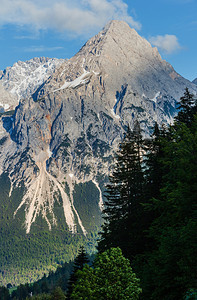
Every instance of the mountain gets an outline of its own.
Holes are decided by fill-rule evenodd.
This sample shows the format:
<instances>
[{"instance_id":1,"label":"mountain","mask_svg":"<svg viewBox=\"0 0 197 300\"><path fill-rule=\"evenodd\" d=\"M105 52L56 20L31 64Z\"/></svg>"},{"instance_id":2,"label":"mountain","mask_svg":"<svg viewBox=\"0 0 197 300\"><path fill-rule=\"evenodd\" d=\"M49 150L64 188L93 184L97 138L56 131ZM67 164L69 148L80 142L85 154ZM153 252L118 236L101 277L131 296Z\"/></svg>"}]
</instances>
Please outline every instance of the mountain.
<instances>
[{"instance_id":1,"label":"mountain","mask_svg":"<svg viewBox=\"0 0 197 300\"><path fill-rule=\"evenodd\" d=\"M26 98L20 100L13 116L1 116L1 123L3 135L0 141L0 184L3 188L0 194L2 225L1 229L0 254L1 258L0 275L2 282L12 281L16 283L34 280L56 266L63 261L73 258L77 251L77 246L84 242L90 252L94 250L95 244L95 234L100 228L104 186L113 167L113 156L128 124L132 129L137 119L140 122L144 135L149 135L154 122L167 124L173 121L177 102L187 86L191 92L197 94L197 86L179 75L172 66L161 58L156 48L152 48L150 44L125 22L119 21L111 21L100 33L89 40L73 58L64 61L54 69L54 73L37 88L25 93ZM32 97L28 96L33 92ZM19 252L23 253L22 257Z\"/></svg>"},{"instance_id":2,"label":"mountain","mask_svg":"<svg viewBox=\"0 0 197 300\"><path fill-rule=\"evenodd\" d=\"M16 106L18 103L18 102L13 95L6 90L1 83L0 81L0 113L3 113L9 110L13 110Z\"/></svg>"},{"instance_id":3,"label":"mountain","mask_svg":"<svg viewBox=\"0 0 197 300\"><path fill-rule=\"evenodd\" d=\"M197 78L193 80L192 83L197 84Z\"/></svg>"},{"instance_id":4,"label":"mountain","mask_svg":"<svg viewBox=\"0 0 197 300\"><path fill-rule=\"evenodd\" d=\"M42 57L37 59L37 57L30 60L24 62L20 61L16 63L11 67L7 67L4 71L0 71L0 82L3 86L15 99L19 101L21 99L25 98L29 98L38 87L50 76L51 76L55 69L66 60L63 59L49 58Z\"/></svg>"}]
</instances>

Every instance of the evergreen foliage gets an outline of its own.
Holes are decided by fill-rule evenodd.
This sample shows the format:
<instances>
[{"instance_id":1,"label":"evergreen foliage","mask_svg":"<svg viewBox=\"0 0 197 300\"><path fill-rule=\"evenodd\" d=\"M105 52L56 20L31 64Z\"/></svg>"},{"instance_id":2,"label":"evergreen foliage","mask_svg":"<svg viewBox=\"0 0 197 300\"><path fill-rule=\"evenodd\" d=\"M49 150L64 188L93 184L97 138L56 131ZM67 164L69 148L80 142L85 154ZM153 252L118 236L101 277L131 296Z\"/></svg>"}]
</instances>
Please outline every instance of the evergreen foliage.
<instances>
[{"instance_id":1,"label":"evergreen foliage","mask_svg":"<svg viewBox=\"0 0 197 300\"><path fill-rule=\"evenodd\" d=\"M93 219L91 228L87 229L88 233L86 237L82 234L73 235L68 229L62 208L56 201L54 209L57 219L57 226L52 227L50 231L46 222L40 215L32 226L30 233L27 235L24 228L25 212L21 208L13 219L14 213L21 201L24 191L23 186L14 188L11 196L9 198L10 182L8 174L4 173L0 176L0 284L6 286L8 282L13 285L18 286L27 282L32 283L43 277L44 274L49 274L50 271L55 271L58 266L62 267L64 263L74 260L80 245L84 244L89 254L92 254L96 248L96 241L100 227L99 225L101 221L100 213L100 209L97 210L99 214L98 218ZM87 184L79 186L83 192L83 196L87 194L88 212L84 213L85 209L81 210L83 215L82 222L86 224L88 218L97 213L93 208L99 201L99 193L95 193L96 188L93 190L94 185ZM78 193L75 197L74 201L79 202L78 197L80 198L82 194ZM95 194L86 193L84 190L91 189ZM97 197L95 201L91 201L93 196ZM93 213L89 216L89 210Z\"/></svg>"},{"instance_id":2,"label":"evergreen foliage","mask_svg":"<svg viewBox=\"0 0 197 300\"><path fill-rule=\"evenodd\" d=\"M77 275L76 275L78 270L82 270L85 264L86 264L90 261L89 260L87 256L87 255L83 246L81 246L79 250L78 254L75 259L74 261L73 270L71 274L68 282L67 297L69 300L72 293L74 284L76 283L77 279Z\"/></svg>"},{"instance_id":3,"label":"evergreen foliage","mask_svg":"<svg viewBox=\"0 0 197 300\"><path fill-rule=\"evenodd\" d=\"M163 139L162 144L163 154L161 161L164 171L162 179L163 180L160 197L152 200L152 210L156 210L159 213L152 223L149 229L149 233L156 243L156 249L152 252L147 254L146 258L148 262L143 271L149 271L150 276L145 277L144 293L148 296L151 290L152 290L150 299L182 299L188 290L192 288L196 288L196 278L197 268L196 259L197 253L196 249L197 241L196 235L197 229L197 224L196 220L197 216L196 204L197 196L197 116L193 116L193 122L177 122L168 128L168 137Z\"/></svg>"},{"instance_id":4,"label":"evergreen foliage","mask_svg":"<svg viewBox=\"0 0 197 300\"><path fill-rule=\"evenodd\" d=\"M66 299L66 297L61 288L60 287L56 287L52 293L51 296L51 300L62 300Z\"/></svg>"},{"instance_id":5,"label":"evergreen foliage","mask_svg":"<svg viewBox=\"0 0 197 300\"><path fill-rule=\"evenodd\" d=\"M167 128L159 129L156 123L152 138L143 142L139 135L136 143L136 134L128 130L118 152L116 165L107 188L104 216L105 221L98 246L99 252L113 246L119 246L130 260L142 283L142 299L156 299L171 300L184 299L188 292L197 288L196 276L197 272L197 265L196 261L197 253L196 249L197 241L197 212L196 207L197 191L197 105L193 95L186 89L184 96L180 100L179 111L174 123Z\"/></svg>"},{"instance_id":6,"label":"evergreen foliage","mask_svg":"<svg viewBox=\"0 0 197 300\"><path fill-rule=\"evenodd\" d=\"M194 95L193 94L189 92L188 88L186 88L184 94L180 99L180 101L178 107L179 111L177 117L175 117L176 122L179 123L184 123L188 126L186 127L190 127L194 117L195 113L197 113L197 100L194 99Z\"/></svg>"},{"instance_id":7,"label":"evergreen foliage","mask_svg":"<svg viewBox=\"0 0 197 300\"><path fill-rule=\"evenodd\" d=\"M64 293L60 287L56 287L50 294L48 293L44 293L33 296L30 295L28 298L24 298L22 299L29 300L58 300L65 300L66 298L65 294Z\"/></svg>"},{"instance_id":8,"label":"evergreen foliage","mask_svg":"<svg viewBox=\"0 0 197 300\"><path fill-rule=\"evenodd\" d=\"M105 221L103 226L100 240L98 246L99 251L103 251L112 247L120 247L126 257L130 257L143 250L143 237L139 235L143 222L140 225L139 221L141 214L142 208L141 204L144 199L144 179L142 161L142 154L143 142L138 122L136 125L132 133L128 126L123 142L120 145L120 149L117 154L115 167L112 175L109 179L109 183L106 188L106 195L105 208L103 212L103 217Z\"/></svg>"},{"instance_id":9,"label":"evergreen foliage","mask_svg":"<svg viewBox=\"0 0 197 300\"><path fill-rule=\"evenodd\" d=\"M10 300L10 296L8 288L2 286L1 288L0 286L0 299L3 300Z\"/></svg>"}]
</instances>

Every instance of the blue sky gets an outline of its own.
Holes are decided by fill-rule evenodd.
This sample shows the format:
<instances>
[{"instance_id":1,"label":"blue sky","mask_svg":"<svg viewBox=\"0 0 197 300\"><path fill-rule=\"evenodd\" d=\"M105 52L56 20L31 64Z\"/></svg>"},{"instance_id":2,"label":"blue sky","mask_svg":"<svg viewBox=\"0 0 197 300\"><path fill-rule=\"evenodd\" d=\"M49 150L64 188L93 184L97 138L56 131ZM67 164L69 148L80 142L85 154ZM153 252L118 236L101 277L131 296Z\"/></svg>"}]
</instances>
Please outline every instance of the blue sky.
<instances>
[{"instance_id":1,"label":"blue sky","mask_svg":"<svg viewBox=\"0 0 197 300\"><path fill-rule=\"evenodd\" d=\"M191 81L197 77L197 0L91 0L25 0L0 0L0 70L12 65L19 60L26 60L36 57L44 56L62 58L69 58L73 56L89 38L99 32L108 21L112 19L124 20L142 36L151 42L152 46L157 46L163 59L167 60L175 69L180 74Z\"/></svg>"}]
</instances>

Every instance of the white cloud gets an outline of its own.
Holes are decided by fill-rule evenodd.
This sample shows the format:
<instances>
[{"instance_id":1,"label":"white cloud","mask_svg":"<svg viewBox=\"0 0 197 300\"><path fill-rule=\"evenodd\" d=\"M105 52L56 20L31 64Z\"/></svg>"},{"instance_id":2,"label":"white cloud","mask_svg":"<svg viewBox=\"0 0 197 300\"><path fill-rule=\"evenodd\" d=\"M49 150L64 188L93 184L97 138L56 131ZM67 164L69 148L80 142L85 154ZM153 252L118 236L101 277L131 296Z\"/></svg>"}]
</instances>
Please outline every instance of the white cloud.
<instances>
[{"instance_id":1,"label":"white cloud","mask_svg":"<svg viewBox=\"0 0 197 300\"><path fill-rule=\"evenodd\" d=\"M55 51L63 49L63 47L60 47L56 46L58 47L54 47L38 46L30 46L32 47L25 48L24 51L27 52L42 52L51 51Z\"/></svg>"},{"instance_id":2,"label":"white cloud","mask_svg":"<svg viewBox=\"0 0 197 300\"><path fill-rule=\"evenodd\" d=\"M174 35L165 34L164 36L160 35L158 35L154 37L149 38L149 40L151 43L153 45L159 48L168 54L170 54L180 49L181 49L181 47L178 41L178 38Z\"/></svg>"},{"instance_id":3,"label":"white cloud","mask_svg":"<svg viewBox=\"0 0 197 300\"><path fill-rule=\"evenodd\" d=\"M141 29L141 24L133 19L134 18L128 14L128 7L124 0L47 0L0 0L0 25L11 24L28 26L37 30L44 29L54 29L58 31L72 33L70 34L84 35L89 34L103 26L110 20L113 19L125 20L127 22L133 27L137 29Z\"/></svg>"}]
</instances>

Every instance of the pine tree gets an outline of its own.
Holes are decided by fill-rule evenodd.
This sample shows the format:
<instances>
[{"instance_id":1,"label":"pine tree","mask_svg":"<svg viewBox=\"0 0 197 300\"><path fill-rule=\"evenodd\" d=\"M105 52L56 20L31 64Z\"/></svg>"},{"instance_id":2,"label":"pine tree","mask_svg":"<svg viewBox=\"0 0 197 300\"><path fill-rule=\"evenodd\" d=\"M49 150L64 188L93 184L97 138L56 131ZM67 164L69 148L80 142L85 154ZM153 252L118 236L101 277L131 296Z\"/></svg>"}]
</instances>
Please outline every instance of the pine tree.
<instances>
[{"instance_id":1,"label":"pine tree","mask_svg":"<svg viewBox=\"0 0 197 300\"><path fill-rule=\"evenodd\" d=\"M80 246L79 252L74 261L73 270L70 276L70 278L68 282L67 297L67 299L70 299L70 296L73 290L73 287L77 279L77 275L76 274L78 270L82 270L85 264L89 262L87 255L83 246Z\"/></svg>"},{"instance_id":2,"label":"pine tree","mask_svg":"<svg viewBox=\"0 0 197 300\"><path fill-rule=\"evenodd\" d=\"M109 183L106 187L106 197L104 213L104 224L102 227L102 231L99 243L98 244L98 250L103 251L111 247L120 247L122 250L124 255L129 258L142 250L143 246L143 237L139 235L139 230L141 233L141 214L143 209L141 205L143 201L143 196L144 180L142 166L142 151L143 141L141 136L139 123L136 122L133 132L128 128L116 157L116 162L113 173L109 179Z\"/></svg>"},{"instance_id":3,"label":"pine tree","mask_svg":"<svg viewBox=\"0 0 197 300\"><path fill-rule=\"evenodd\" d=\"M8 288L4 287L5 286L0 286L0 299L3 300L10 300L11 299Z\"/></svg>"},{"instance_id":4,"label":"pine tree","mask_svg":"<svg viewBox=\"0 0 197 300\"><path fill-rule=\"evenodd\" d=\"M64 293L60 287L57 287L52 291L51 296L51 300L62 300L66 299L66 297Z\"/></svg>"},{"instance_id":5,"label":"pine tree","mask_svg":"<svg viewBox=\"0 0 197 300\"><path fill-rule=\"evenodd\" d=\"M143 299L164 299L169 300L184 299L184 296L192 289L197 289L196 279L197 265L196 263L197 225L196 219L197 215L196 205L197 193L197 115L192 115L188 108L189 117L185 111L184 119L176 121L174 125L169 127L164 137L162 137L160 162L162 169L162 184L160 187L160 195L152 201L152 207L153 211L158 211L149 229L149 235L154 239L155 248L150 252L146 252L144 267L140 266L142 270L140 274L142 279ZM195 105L191 108L194 112Z\"/></svg>"},{"instance_id":6,"label":"pine tree","mask_svg":"<svg viewBox=\"0 0 197 300\"><path fill-rule=\"evenodd\" d=\"M162 140L165 135L165 127L160 130L157 123L155 123L151 137L144 140L144 146L143 148L144 152L143 159L144 168L143 172L145 181L143 195L144 193L144 198L142 203L143 209L141 213L142 221L142 225L141 232L138 233L143 236L144 246L144 251L152 249L154 247L154 243L152 238L150 238L147 232L152 222L158 215L157 209L153 210L152 207L152 198L160 199L160 191L162 184L162 177L163 173L161 161L162 153ZM135 254L141 254L141 252Z\"/></svg>"},{"instance_id":7,"label":"pine tree","mask_svg":"<svg viewBox=\"0 0 197 300\"><path fill-rule=\"evenodd\" d=\"M180 99L180 100L179 104L177 108L179 111L177 117L175 117L175 121L178 123L182 122L183 123L190 127L191 124L193 120L194 115L197 111L197 104L193 94L189 92L188 88L186 88L184 94Z\"/></svg>"}]
</instances>

